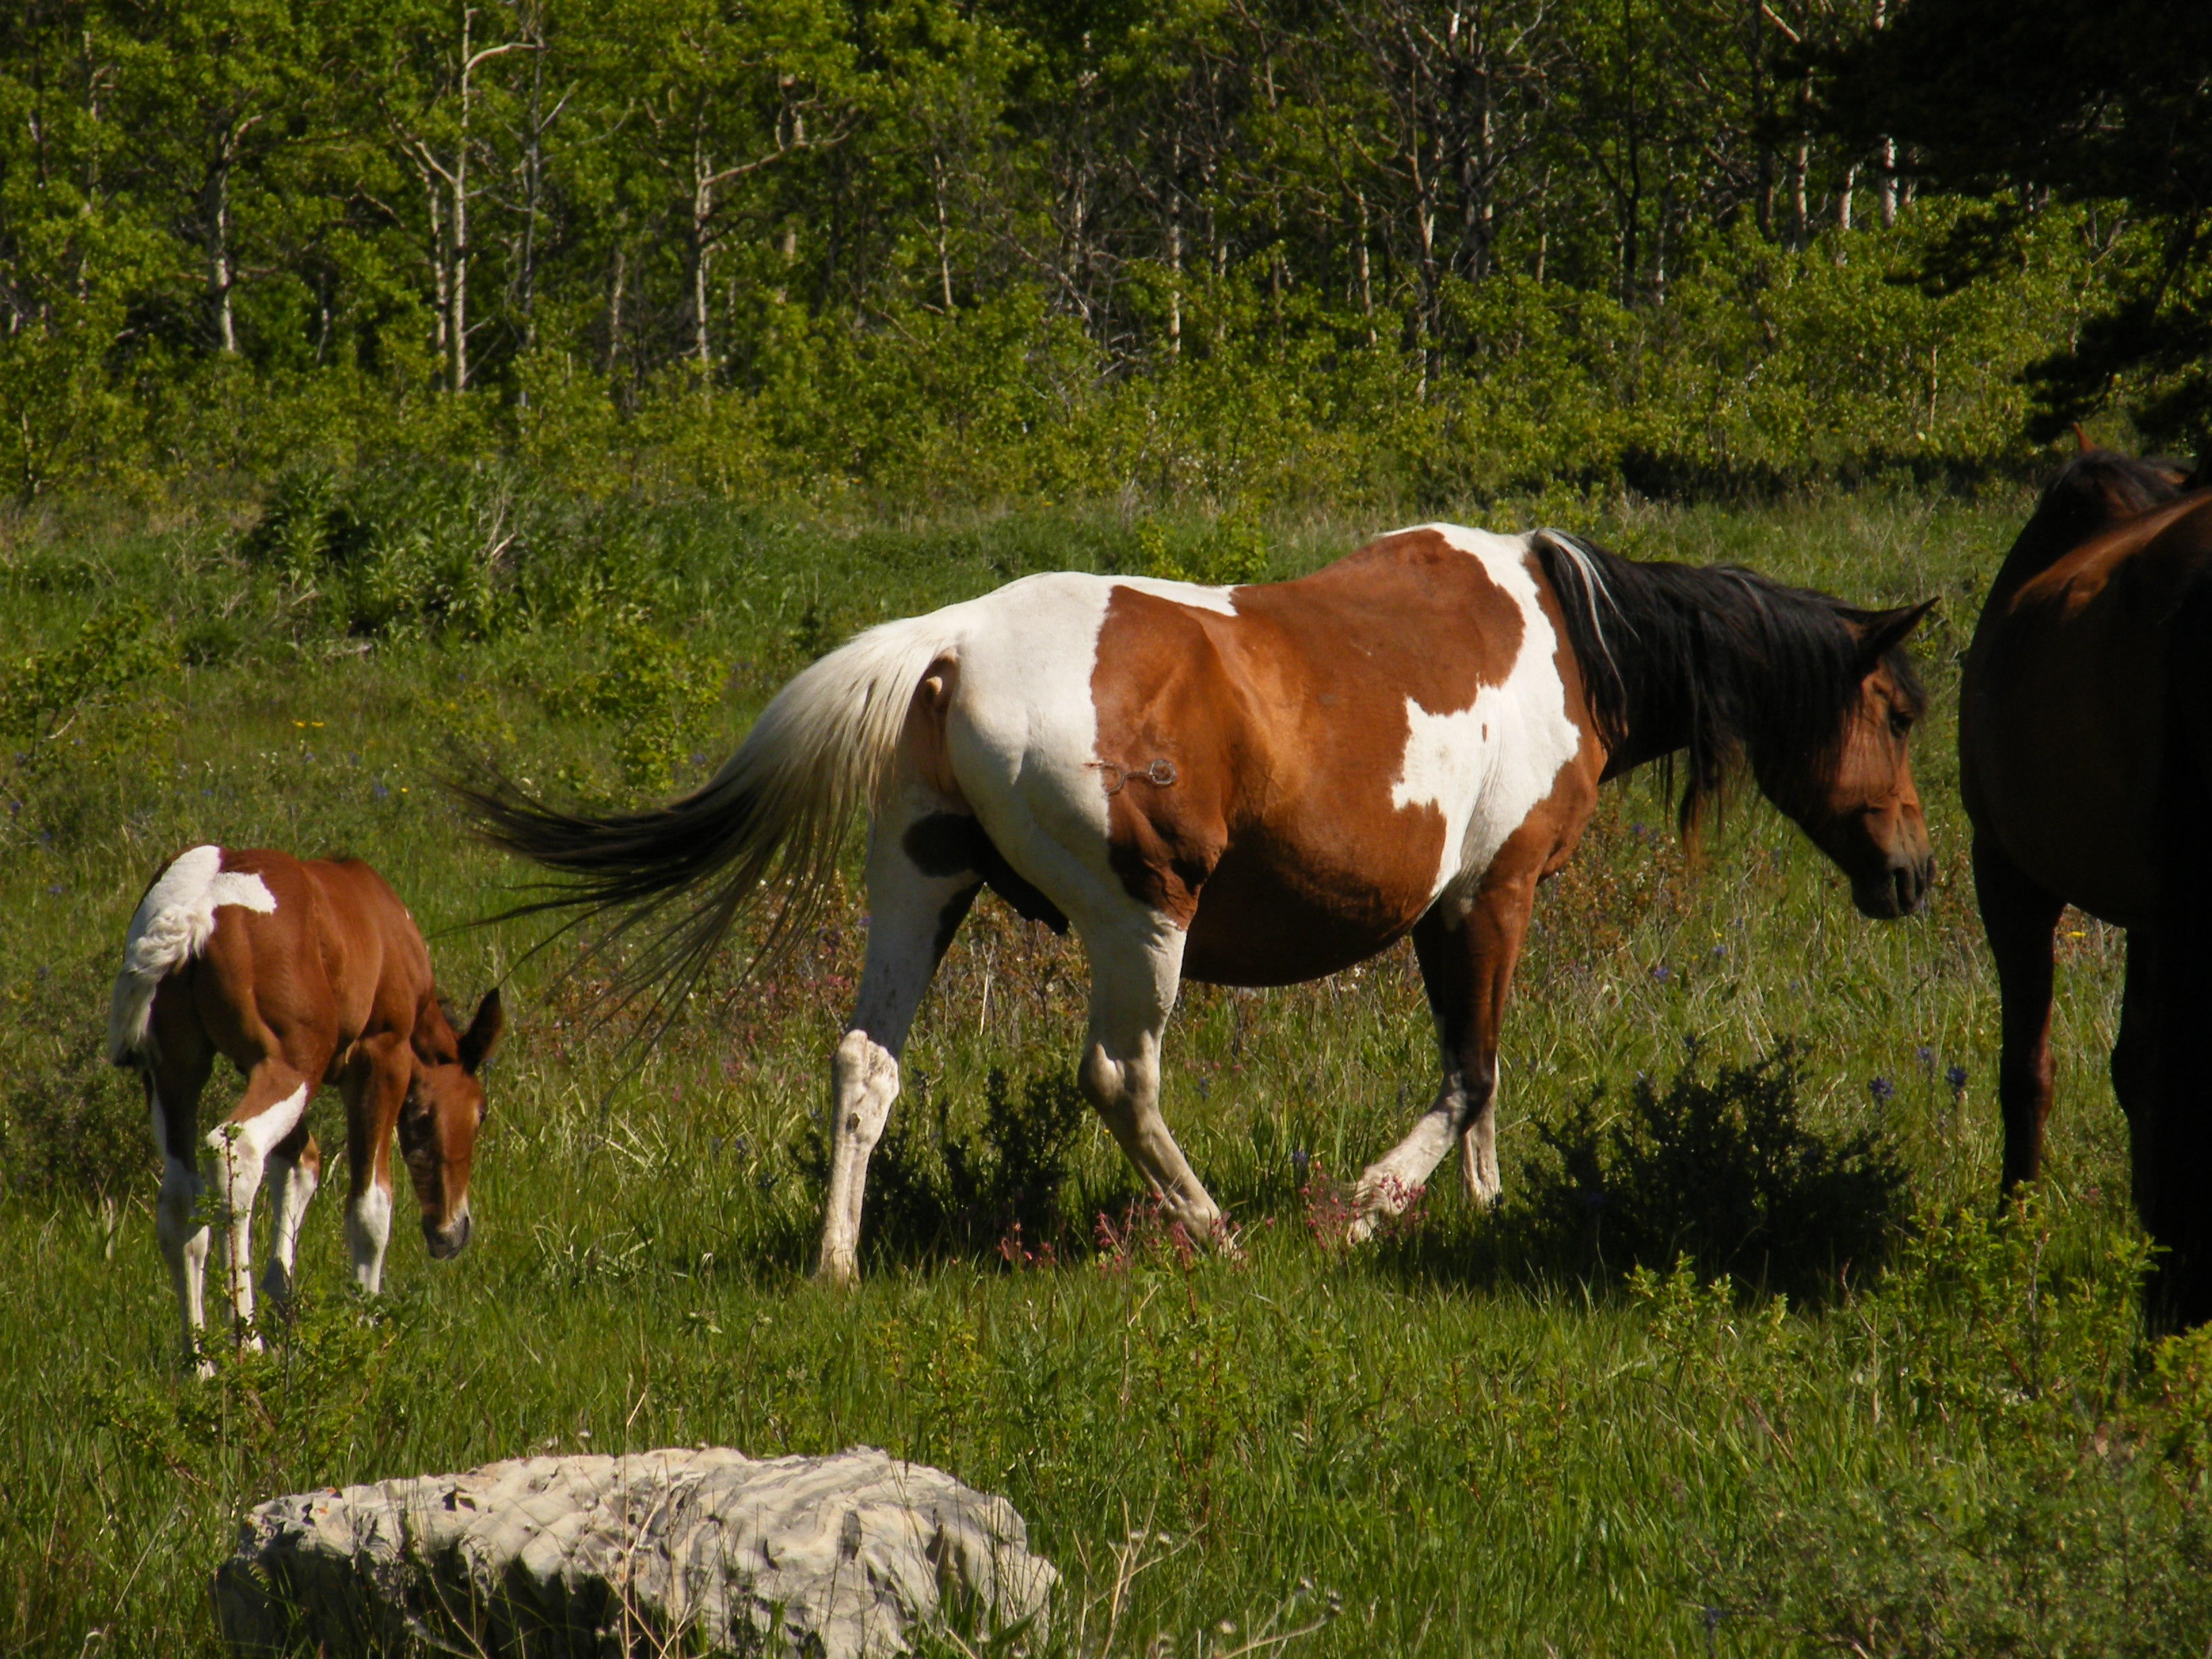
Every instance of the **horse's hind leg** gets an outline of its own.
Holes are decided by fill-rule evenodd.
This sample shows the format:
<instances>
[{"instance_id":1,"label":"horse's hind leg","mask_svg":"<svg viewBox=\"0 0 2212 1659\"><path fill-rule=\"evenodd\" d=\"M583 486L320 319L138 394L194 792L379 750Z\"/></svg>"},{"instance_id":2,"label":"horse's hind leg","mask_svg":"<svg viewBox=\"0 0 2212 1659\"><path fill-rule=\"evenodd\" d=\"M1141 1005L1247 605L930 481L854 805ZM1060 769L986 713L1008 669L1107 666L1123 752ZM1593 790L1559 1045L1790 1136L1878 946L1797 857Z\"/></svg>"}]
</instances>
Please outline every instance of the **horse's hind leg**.
<instances>
[{"instance_id":1,"label":"horse's hind leg","mask_svg":"<svg viewBox=\"0 0 2212 1659\"><path fill-rule=\"evenodd\" d=\"M1998 975L2001 1001L2001 1045L1998 1085L2004 1133L2002 1179L2006 1190L2039 1174L2045 1125L2053 1097L2052 1064L2049 1044L2054 973L2054 933L2064 902L2036 885L1983 835L1973 844L1973 867L1978 905Z\"/></svg>"},{"instance_id":2,"label":"horse's hind leg","mask_svg":"<svg viewBox=\"0 0 2212 1659\"><path fill-rule=\"evenodd\" d=\"M164 1170L155 1211L155 1233L177 1298L186 1351L195 1351L204 1321L204 1270L210 1249L210 1231L198 1209L205 1189L193 1152L198 1103L216 1059L213 1049L194 1018L174 1015L168 996L156 994L153 1054L143 1073L149 1102L151 1133Z\"/></svg>"},{"instance_id":3,"label":"horse's hind leg","mask_svg":"<svg viewBox=\"0 0 2212 1659\"><path fill-rule=\"evenodd\" d=\"M293 1291L298 1239L306 1211L319 1185L321 1164L320 1150L303 1120L272 1149L266 1166L272 1218L270 1255L261 1283L262 1293L278 1303L289 1301Z\"/></svg>"},{"instance_id":4,"label":"horse's hind leg","mask_svg":"<svg viewBox=\"0 0 2212 1659\"><path fill-rule=\"evenodd\" d=\"M1146 910L1140 916L1077 921L1089 957L1091 985L1088 1034L1078 1084L1127 1157L1194 1243L1210 1247L1224 1231L1222 1213L1182 1153L1158 1109L1162 1036L1177 993L1186 934L1168 918Z\"/></svg>"},{"instance_id":5,"label":"horse's hind leg","mask_svg":"<svg viewBox=\"0 0 2212 1659\"><path fill-rule=\"evenodd\" d=\"M981 839L972 818L945 811L933 793L913 784L889 805L872 830L867 872L869 920L864 970L849 1025L833 1054L830 1113L831 1160L817 1275L826 1283L848 1284L857 1279L860 1231L866 1168L900 1089L899 1059L911 1024L938 964L982 883L968 849Z\"/></svg>"}]
</instances>

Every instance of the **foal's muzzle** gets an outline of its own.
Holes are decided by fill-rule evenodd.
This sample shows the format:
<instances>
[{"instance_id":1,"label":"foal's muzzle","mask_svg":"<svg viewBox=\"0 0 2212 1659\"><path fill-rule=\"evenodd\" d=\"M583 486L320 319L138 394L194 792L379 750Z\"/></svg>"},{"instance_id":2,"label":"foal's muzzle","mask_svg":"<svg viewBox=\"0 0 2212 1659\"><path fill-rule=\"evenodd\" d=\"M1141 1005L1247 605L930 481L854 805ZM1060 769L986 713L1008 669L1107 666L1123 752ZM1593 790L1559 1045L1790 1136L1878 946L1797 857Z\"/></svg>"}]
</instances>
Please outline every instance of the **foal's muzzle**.
<instances>
[{"instance_id":1,"label":"foal's muzzle","mask_svg":"<svg viewBox=\"0 0 2212 1659\"><path fill-rule=\"evenodd\" d=\"M468 1243L472 1230L471 1218L468 1207L464 1204L442 1228L425 1218L422 1223L428 1253L434 1259L445 1260L458 1255Z\"/></svg>"}]
</instances>

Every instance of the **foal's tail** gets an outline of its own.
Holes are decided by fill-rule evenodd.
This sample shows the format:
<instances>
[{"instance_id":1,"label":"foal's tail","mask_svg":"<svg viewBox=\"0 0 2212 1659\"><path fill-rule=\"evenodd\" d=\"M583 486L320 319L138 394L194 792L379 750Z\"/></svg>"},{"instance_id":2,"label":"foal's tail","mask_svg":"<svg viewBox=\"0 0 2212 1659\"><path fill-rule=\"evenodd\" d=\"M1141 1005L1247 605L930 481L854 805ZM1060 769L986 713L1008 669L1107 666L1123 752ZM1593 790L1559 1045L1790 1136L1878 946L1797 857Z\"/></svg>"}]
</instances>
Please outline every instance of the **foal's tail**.
<instances>
[{"instance_id":1,"label":"foal's tail","mask_svg":"<svg viewBox=\"0 0 2212 1659\"><path fill-rule=\"evenodd\" d=\"M750 970L773 961L806 927L834 886L839 854L855 814L875 805L891 770L913 697L932 663L957 644L958 620L945 611L874 627L804 670L776 695L715 777L690 796L648 811L602 815L561 812L501 781L454 788L485 838L564 875L547 896L503 915L573 909L578 922L613 913L617 918L594 949L646 927L643 946L616 976L623 1002L653 989L656 1013L671 1011L740 915L773 887L783 895L757 941Z\"/></svg>"}]
</instances>

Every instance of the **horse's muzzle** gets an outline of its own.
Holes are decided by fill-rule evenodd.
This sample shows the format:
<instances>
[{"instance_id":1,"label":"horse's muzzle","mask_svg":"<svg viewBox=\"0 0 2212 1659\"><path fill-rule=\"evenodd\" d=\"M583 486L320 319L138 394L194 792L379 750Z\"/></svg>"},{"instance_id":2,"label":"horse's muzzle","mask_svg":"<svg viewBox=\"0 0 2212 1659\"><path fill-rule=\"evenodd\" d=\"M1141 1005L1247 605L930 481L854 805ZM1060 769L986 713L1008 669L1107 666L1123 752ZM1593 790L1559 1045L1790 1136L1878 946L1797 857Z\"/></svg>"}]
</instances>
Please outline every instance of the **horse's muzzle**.
<instances>
[{"instance_id":1,"label":"horse's muzzle","mask_svg":"<svg viewBox=\"0 0 2212 1659\"><path fill-rule=\"evenodd\" d=\"M438 1226L425 1217L422 1226L428 1253L434 1259L445 1260L457 1255L469 1242L473 1229L470 1212L465 1203L443 1227Z\"/></svg>"},{"instance_id":2,"label":"horse's muzzle","mask_svg":"<svg viewBox=\"0 0 2212 1659\"><path fill-rule=\"evenodd\" d=\"M1872 876L1852 879L1852 892L1855 906L1863 915L1877 920L1895 920L1915 915L1925 908L1934 877L1933 856L1922 859L1893 861Z\"/></svg>"}]
</instances>

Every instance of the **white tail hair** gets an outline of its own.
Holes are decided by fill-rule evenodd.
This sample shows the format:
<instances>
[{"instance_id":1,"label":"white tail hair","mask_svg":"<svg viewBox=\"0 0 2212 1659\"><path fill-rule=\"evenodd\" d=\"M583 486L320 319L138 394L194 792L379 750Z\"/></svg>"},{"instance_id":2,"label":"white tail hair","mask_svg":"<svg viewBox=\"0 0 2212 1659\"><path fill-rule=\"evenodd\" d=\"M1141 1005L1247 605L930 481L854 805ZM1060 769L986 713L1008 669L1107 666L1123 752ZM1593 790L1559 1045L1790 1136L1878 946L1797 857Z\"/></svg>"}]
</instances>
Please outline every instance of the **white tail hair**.
<instances>
[{"instance_id":1,"label":"white tail hair","mask_svg":"<svg viewBox=\"0 0 2212 1659\"><path fill-rule=\"evenodd\" d=\"M657 1008L666 1010L702 969L736 919L772 884L785 896L756 945L753 969L774 959L802 930L834 887L838 856L854 817L878 805L896 756L913 697L932 663L957 648L963 623L959 606L873 627L804 670L780 690L716 775L688 798L645 811L601 816L557 811L501 782L457 790L489 840L569 877L552 896L506 914L573 908L586 915L620 912L604 944L679 905L622 971L619 983L632 996L658 984Z\"/></svg>"}]
</instances>

